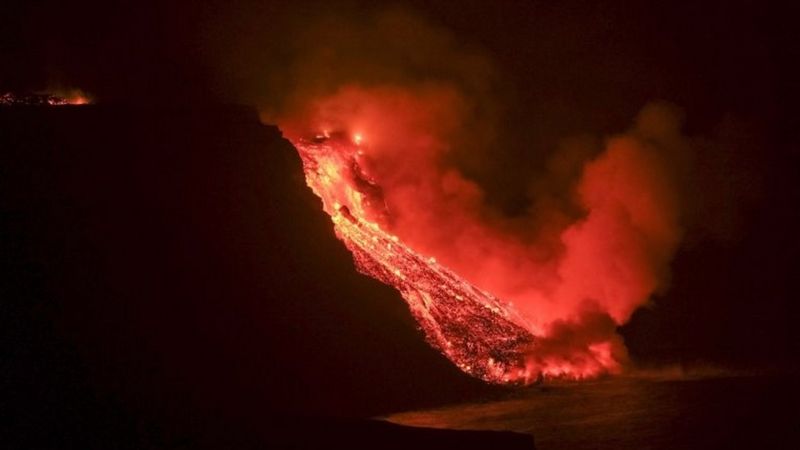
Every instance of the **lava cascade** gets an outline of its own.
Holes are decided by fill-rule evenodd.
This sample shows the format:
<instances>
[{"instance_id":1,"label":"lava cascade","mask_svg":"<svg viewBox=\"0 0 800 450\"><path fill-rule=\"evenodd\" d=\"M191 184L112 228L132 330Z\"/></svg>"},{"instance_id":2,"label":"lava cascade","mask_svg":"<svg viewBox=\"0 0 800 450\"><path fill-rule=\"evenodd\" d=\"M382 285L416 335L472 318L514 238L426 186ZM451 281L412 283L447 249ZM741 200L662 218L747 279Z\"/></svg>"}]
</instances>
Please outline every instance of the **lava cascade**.
<instances>
[{"instance_id":1,"label":"lava cascade","mask_svg":"<svg viewBox=\"0 0 800 450\"><path fill-rule=\"evenodd\" d=\"M356 266L360 272L395 287L406 301L429 342L466 373L493 383L524 383L530 381L532 375L526 366L527 349L534 343L534 337L511 305L469 283L431 257L422 256L379 225L379 217L386 213L379 187L361 169L359 163L359 136L354 136L352 142L342 135L332 138L321 135L311 139L293 140L302 160L307 183L322 200L324 210L331 216L336 234L353 254Z\"/></svg>"}]
</instances>

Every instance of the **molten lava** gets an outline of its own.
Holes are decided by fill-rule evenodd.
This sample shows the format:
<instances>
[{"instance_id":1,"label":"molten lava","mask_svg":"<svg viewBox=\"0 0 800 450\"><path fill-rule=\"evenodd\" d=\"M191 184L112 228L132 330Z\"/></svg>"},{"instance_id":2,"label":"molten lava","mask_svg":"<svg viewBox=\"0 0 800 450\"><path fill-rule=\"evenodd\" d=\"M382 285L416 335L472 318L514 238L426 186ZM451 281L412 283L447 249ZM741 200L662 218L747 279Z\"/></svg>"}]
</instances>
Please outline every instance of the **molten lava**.
<instances>
[{"instance_id":1,"label":"molten lava","mask_svg":"<svg viewBox=\"0 0 800 450\"><path fill-rule=\"evenodd\" d=\"M352 142L340 135L329 139L322 134L311 140L299 139L293 141L302 159L307 183L322 200L324 210L331 216L337 235L353 254L358 270L399 290L424 332L429 343L440 351L465 372L491 383L526 383L539 374L530 372L526 366L526 354L534 342L534 336L511 305L472 285L432 258L419 254L379 225L387 213L380 188L364 171L359 163L363 139L361 135L354 136Z\"/></svg>"}]
</instances>

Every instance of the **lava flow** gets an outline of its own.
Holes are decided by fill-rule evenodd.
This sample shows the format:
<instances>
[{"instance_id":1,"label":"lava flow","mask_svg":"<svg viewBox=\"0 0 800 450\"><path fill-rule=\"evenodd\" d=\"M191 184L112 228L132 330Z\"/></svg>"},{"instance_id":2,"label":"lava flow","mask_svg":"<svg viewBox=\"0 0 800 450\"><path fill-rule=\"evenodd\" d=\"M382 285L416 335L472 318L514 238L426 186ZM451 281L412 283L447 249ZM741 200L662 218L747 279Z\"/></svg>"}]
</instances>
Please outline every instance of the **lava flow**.
<instances>
[{"instance_id":1,"label":"lava flow","mask_svg":"<svg viewBox=\"0 0 800 450\"><path fill-rule=\"evenodd\" d=\"M337 235L353 254L357 268L362 272L398 289L424 332L429 343L440 351L465 372L491 383L525 383L531 381L531 374L526 365L526 351L534 342L534 337L524 325L524 320L506 303L472 285L430 257L419 254L378 225L386 212L380 187L364 173L359 163L361 135L355 135L351 141L340 133L333 137L320 135L312 139L299 139L292 141L302 159L307 183L322 200L324 210L331 216Z\"/></svg>"}]
</instances>

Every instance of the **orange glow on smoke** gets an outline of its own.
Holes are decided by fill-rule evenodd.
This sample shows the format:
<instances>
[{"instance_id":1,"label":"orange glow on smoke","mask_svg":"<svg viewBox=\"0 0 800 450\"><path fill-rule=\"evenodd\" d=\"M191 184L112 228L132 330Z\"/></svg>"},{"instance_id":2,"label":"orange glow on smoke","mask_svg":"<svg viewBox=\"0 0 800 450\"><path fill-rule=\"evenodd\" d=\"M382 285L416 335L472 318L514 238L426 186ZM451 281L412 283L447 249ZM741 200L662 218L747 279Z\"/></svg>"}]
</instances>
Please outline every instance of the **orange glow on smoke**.
<instances>
[{"instance_id":1,"label":"orange glow on smoke","mask_svg":"<svg viewBox=\"0 0 800 450\"><path fill-rule=\"evenodd\" d=\"M537 234L527 231L538 218L507 218L493 213L485 203L481 187L444 162L456 135L463 135L462 122L468 103L455 91L444 86L426 85L415 87L345 87L333 95L316 99L283 120L281 126L300 154L309 187L322 199L323 209L331 216L336 234L353 254L359 271L395 287L403 295L429 342L465 372L492 383L528 383L540 377L582 379L623 370L627 352L615 330L660 287L679 236L675 193L656 153L634 135L612 139L603 154L585 163L573 196L586 213L573 221L558 221Z\"/></svg>"}]
</instances>

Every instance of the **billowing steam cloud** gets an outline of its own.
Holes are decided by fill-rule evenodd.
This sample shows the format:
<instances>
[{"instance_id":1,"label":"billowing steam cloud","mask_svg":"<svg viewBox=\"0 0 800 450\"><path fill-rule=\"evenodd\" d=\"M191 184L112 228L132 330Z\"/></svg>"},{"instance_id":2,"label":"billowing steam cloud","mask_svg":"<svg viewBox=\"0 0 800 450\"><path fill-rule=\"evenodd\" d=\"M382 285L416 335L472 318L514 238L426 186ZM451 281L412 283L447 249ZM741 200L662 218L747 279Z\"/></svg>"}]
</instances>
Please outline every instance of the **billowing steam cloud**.
<instances>
[{"instance_id":1,"label":"billowing steam cloud","mask_svg":"<svg viewBox=\"0 0 800 450\"><path fill-rule=\"evenodd\" d=\"M529 206L522 213L508 214L489 201L485 189L462 169L476 170L470 154L501 152L500 82L490 63L477 52L461 48L449 34L403 12L392 11L350 20L326 18L304 25L294 41L296 58L285 76L276 78L277 87L287 93L278 109L265 110L265 120L276 120L290 138L325 133L343 133L359 140L362 150L361 167L381 190L385 205L372 219L421 254L429 255L480 288L512 303L539 339L529 353L529 368L535 373L581 377L622 370L627 355L616 329L668 282L670 260L681 238L679 195L676 184L675 155L685 151L688 144L680 134L680 119L672 108L658 104L646 106L628 132L608 139L604 146L566 144L552 156L546 172L531 181Z\"/></svg>"}]
</instances>

